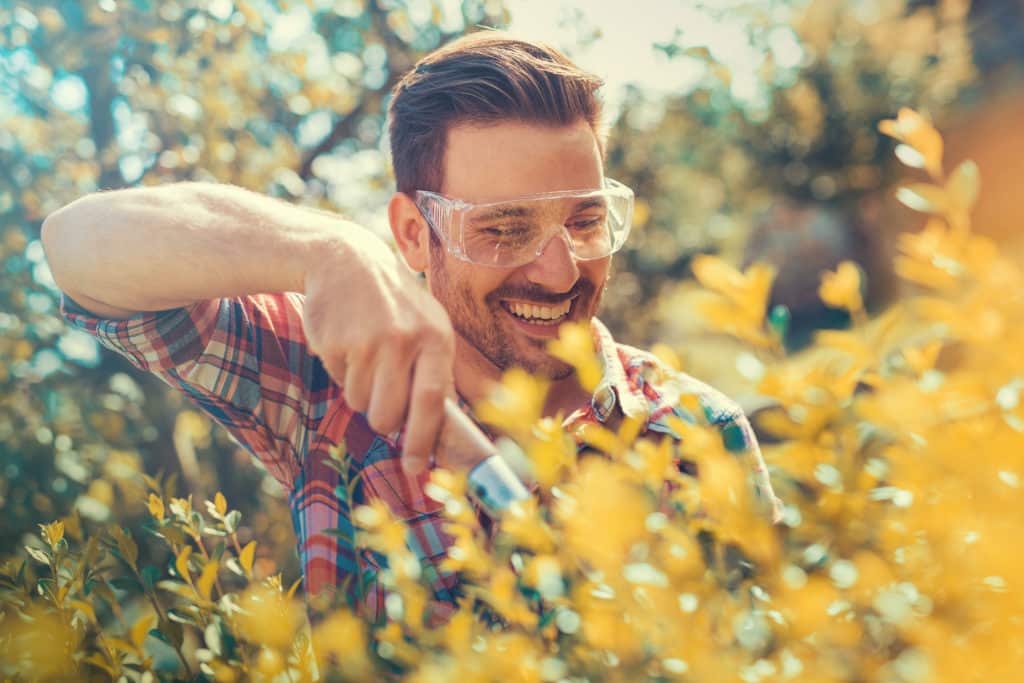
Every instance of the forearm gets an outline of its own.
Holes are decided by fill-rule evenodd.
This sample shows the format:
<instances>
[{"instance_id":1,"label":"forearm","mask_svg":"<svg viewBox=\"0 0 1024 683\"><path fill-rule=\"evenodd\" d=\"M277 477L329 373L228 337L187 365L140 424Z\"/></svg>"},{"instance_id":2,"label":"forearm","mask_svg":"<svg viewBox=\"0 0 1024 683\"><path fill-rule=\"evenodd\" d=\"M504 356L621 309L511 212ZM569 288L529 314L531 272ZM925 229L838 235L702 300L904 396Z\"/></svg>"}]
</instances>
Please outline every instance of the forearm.
<instances>
[{"instance_id":1,"label":"forearm","mask_svg":"<svg viewBox=\"0 0 1024 683\"><path fill-rule=\"evenodd\" d=\"M365 230L330 213L298 207L232 186L194 183L159 186L88 195L52 214L44 223L42 241L56 283L71 296L128 311L147 311L168 309L211 298L267 292L303 291L306 270L314 260L323 257L325 249L357 251L359 243L381 242Z\"/></svg>"}]
</instances>

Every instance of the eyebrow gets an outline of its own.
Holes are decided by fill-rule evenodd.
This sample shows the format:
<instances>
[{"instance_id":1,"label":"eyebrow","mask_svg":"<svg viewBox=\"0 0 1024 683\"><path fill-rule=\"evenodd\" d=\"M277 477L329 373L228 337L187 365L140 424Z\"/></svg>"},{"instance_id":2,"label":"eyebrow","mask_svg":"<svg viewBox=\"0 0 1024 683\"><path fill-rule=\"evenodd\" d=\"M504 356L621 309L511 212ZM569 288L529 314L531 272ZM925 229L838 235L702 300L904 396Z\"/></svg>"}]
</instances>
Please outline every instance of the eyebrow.
<instances>
[{"instance_id":1,"label":"eyebrow","mask_svg":"<svg viewBox=\"0 0 1024 683\"><path fill-rule=\"evenodd\" d=\"M596 199L591 199L580 202L574 207L574 211L580 211L591 208L605 208L607 204L606 200L602 198L594 198Z\"/></svg>"},{"instance_id":2,"label":"eyebrow","mask_svg":"<svg viewBox=\"0 0 1024 683\"><path fill-rule=\"evenodd\" d=\"M533 215L535 211L525 206L519 205L515 206L503 206L473 217L471 221L473 224L477 224L505 218L519 218ZM589 199L578 202L572 212L576 212L592 208L603 208L607 205L605 199Z\"/></svg>"},{"instance_id":3,"label":"eyebrow","mask_svg":"<svg viewBox=\"0 0 1024 683\"><path fill-rule=\"evenodd\" d=\"M521 217L532 215L534 211L523 206L502 206L482 214L473 216L472 223L481 223L504 218Z\"/></svg>"}]
</instances>

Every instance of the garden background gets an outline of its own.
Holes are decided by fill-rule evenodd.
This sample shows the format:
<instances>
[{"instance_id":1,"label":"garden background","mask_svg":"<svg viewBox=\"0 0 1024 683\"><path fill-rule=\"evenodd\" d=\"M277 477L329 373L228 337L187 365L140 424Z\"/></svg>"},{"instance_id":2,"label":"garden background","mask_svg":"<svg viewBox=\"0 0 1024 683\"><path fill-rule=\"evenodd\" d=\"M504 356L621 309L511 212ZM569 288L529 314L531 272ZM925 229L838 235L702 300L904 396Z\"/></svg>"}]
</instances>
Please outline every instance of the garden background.
<instances>
[{"instance_id":1,"label":"garden background","mask_svg":"<svg viewBox=\"0 0 1024 683\"><path fill-rule=\"evenodd\" d=\"M729 574L726 558L704 550L702 571L674 571L646 556L634 560L662 578L622 580L671 591L676 611L718 615L681 631L704 649L671 654L673 627L623 625L565 600L590 578L560 562L562 590L540 591L544 571L516 572L515 609L493 587L479 599L529 638L504 670L505 654L454 656L454 645L416 632L361 631L349 622L330 622L352 645L319 666L351 681L389 675L443 681L487 663L479 680L660 679L723 680L1011 680L1024 661L1023 560L1013 553L1024 509L1018 492L1024 467L1024 391L1021 207L1016 190L1024 175L1024 11L1015 0L905 0L777 2L633 3L616 14L609 3L555 4L469 0L0 0L0 545L4 676L67 677L296 676L309 669L294 652L300 619L283 636L249 632L219 603L232 594L267 605L243 590L274 578L285 591L299 576L287 499L233 440L169 389L62 323L38 233L45 215L89 191L186 180L225 182L348 215L385 234L383 208L393 187L381 138L389 88L424 53L466 31L502 26L547 39L609 79L610 138L606 172L637 191L634 233L616 262L602 317L620 341L644 347L737 398L752 416L787 514L775 531L712 514L721 527L679 527L746 552L758 570ZM544 483L569 489L581 477L619 492L621 471L589 472L572 464ZM620 433L599 443L612 458L648 452ZM552 534L598 533L569 527L540 511ZM715 510L715 491L693 489L699 503ZM634 532L667 543L657 522ZM624 536L623 559L638 547L631 531ZM36 648L39 631L62 635ZM695 588L719 586L720 599Z\"/></svg>"}]
</instances>

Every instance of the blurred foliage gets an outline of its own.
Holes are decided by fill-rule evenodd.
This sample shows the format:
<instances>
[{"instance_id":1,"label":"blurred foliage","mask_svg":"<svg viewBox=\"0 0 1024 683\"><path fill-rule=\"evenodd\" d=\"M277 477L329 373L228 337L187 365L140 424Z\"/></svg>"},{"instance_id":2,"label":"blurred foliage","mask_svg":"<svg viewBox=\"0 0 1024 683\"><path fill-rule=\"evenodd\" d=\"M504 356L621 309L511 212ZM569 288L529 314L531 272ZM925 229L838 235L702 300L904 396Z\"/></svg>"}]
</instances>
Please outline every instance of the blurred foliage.
<instances>
[{"instance_id":1,"label":"blurred foliage","mask_svg":"<svg viewBox=\"0 0 1024 683\"><path fill-rule=\"evenodd\" d=\"M319 614L310 627L281 577L254 578L255 544L237 538L241 516L219 492L201 507L167 492L167 483L146 476L149 518L143 533L170 552L163 565L141 564L137 541L114 523L98 534L84 534L75 515L43 526L23 557L7 561L1 574L3 673L25 679L97 678L303 681L307 680L508 681L881 681L900 683L1012 680L1024 662L1023 594L1014 587L1024 569L1014 542L1018 534L1024 426L1024 364L1006 350L1024 342L1024 273L970 228L969 212L980 190L979 170L969 161L944 174L940 138L926 119L907 108L880 127L905 147L899 158L926 169L929 180L901 188L900 200L929 217L925 228L902 237L896 269L916 292L872 319L864 312L859 271L846 263L821 279L820 296L851 314L852 328L819 333L814 348L787 358L766 309L771 268L738 271L715 257L703 257L696 273L707 290L707 323L745 341L762 364L762 390L777 401L758 421L773 443L764 450L786 508L782 526L772 527L752 497L744 469L707 424L673 423L682 440L637 438L641 425L626 419L615 431L589 424L577 435L598 453L577 459L574 440L556 420L540 417L546 384L514 370L477 412L517 439L501 443L529 462L540 496L505 512L496 533L484 532L465 495L465 478L436 469L428 493L442 503L455 542L445 563L462 576L464 595L454 612L428 622L430 591L406 542L406 530L382 503L356 508L357 543L386 557L387 623L367 624L358 615L359 605ZM586 329L565 326L552 350L588 377L597 361ZM696 462L699 480L673 466L678 457ZM697 398L681 391L677 399L698 416Z\"/></svg>"},{"instance_id":2,"label":"blurred foliage","mask_svg":"<svg viewBox=\"0 0 1024 683\"><path fill-rule=\"evenodd\" d=\"M698 73L689 91L658 98L634 89L612 133L608 159L609 175L626 179L638 193L637 228L618 261L615 287L610 289L606 318L612 329L630 328L632 337L649 344L665 335L664 321L654 305L638 315L631 301L651 301L689 275L692 256L712 250L743 261L767 260L780 272L774 303L786 304L798 315L820 326L828 313L811 294L820 271L852 257L881 279L888 260L876 217L864 214L864 204L883 196L895 178L891 144L873 134L876 124L901 106L913 106L940 118L974 77L967 0L848 2L844 0L816 0L782 5L754 2L707 10L723 22L739 14L748 18L747 32L727 51L702 32L678 28L674 39L658 46L677 67ZM743 49L759 56L756 76L732 73L725 60Z\"/></svg>"},{"instance_id":3,"label":"blurred foliage","mask_svg":"<svg viewBox=\"0 0 1024 683\"><path fill-rule=\"evenodd\" d=\"M392 186L379 144L389 87L424 53L471 26L501 23L505 16L500 2L306 1L151 0L0 0L0 298L0 557L15 551L40 520L77 510L87 522L135 524L142 512L139 470L182 474L182 490L199 495L223 487L250 523L241 533L265 540L267 574L276 566L297 571L290 519L282 492L234 441L157 380L132 372L124 360L101 352L89 335L66 329L56 315L58 293L43 256L37 230L46 214L86 193L130 185L186 180L228 182L295 201L355 213L384 205Z\"/></svg>"},{"instance_id":4,"label":"blurred foliage","mask_svg":"<svg viewBox=\"0 0 1024 683\"><path fill-rule=\"evenodd\" d=\"M527 376L507 378L517 395L516 433L542 487L541 503L510 511L493 539L471 520L459 478L439 472L433 493L446 500L468 597L444 623L422 624L426 598L396 523L377 507L359 510L360 540L389 559L390 623L370 626L350 611L324 613L309 627L297 605L297 566L286 500L237 444L155 379L137 373L56 318L57 293L37 238L45 214L92 190L187 179L225 182L362 217L382 206L391 188L379 142L388 88L421 54L475 24L501 25L508 17L494 1L299 0L0 0L0 565L0 667L5 678L171 680L308 680L317 668L330 680L655 680L836 681L1013 680L1023 661L1016 539L1024 425L1021 360L1005 350L1022 343L1021 276L966 220L979 188L977 168L963 163L944 177L941 142L927 118L906 110L883 129L898 141L898 158L929 177L900 191L902 202L931 216L923 230L899 237L894 270L916 294L871 317L868 268L842 260L849 243L831 249L828 275L798 281L852 321L851 329L820 333L807 351L785 355L792 318L769 298L786 270L770 264L736 269L705 251L743 257L750 221L776 194L842 211L891 185L891 147L872 134L875 124L906 103L939 117L972 76L963 2L816 2L763 15L752 5L751 44L768 57L755 91L738 87L717 58L684 32L661 48L674 60L704 69L696 88L661 101L634 91L611 135L608 172L638 190L637 230L606 298L608 321L632 339L664 336L666 319L690 317L691 302L709 326L740 340L737 361L771 403L757 417L778 491L788 504L784 528L772 530L752 512L738 466L695 426L679 424L683 446L635 440L636 424L585 436L606 458L576 459L567 434L529 412L543 398ZM557 352L593 374L583 336L567 331ZM684 306L669 283L693 273L706 290ZM680 453L700 464L701 484L664 465ZM658 345L659 355L674 364L674 347ZM850 233L839 212L834 234ZM514 415L498 404L491 416Z\"/></svg>"}]
</instances>

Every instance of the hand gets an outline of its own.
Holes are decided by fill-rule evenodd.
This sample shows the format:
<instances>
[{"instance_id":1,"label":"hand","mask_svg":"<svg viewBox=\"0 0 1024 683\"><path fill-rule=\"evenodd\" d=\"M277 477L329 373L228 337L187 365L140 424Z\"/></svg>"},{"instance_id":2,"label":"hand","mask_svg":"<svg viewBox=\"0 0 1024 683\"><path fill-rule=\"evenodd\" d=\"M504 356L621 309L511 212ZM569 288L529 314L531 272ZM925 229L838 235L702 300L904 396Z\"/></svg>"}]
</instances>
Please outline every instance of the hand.
<instances>
[{"instance_id":1,"label":"hand","mask_svg":"<svg viewBox=\"0 0 1024 683\"><path fill-rule=\"evenodd\" d=\"M342 387L345 401L354 411L365 412L370 426L379 433L388 434L406 425L402 454L403 468L414 474L426 469L428 456L434 452L443 423L445 397L453 397L454 332L445 309L418 281L384 242L361 227L351 225L339 240L337 249L326 252L305 276L304 330L310 350L320 358L328 374Z\"/></svg>"}]
</instances>

